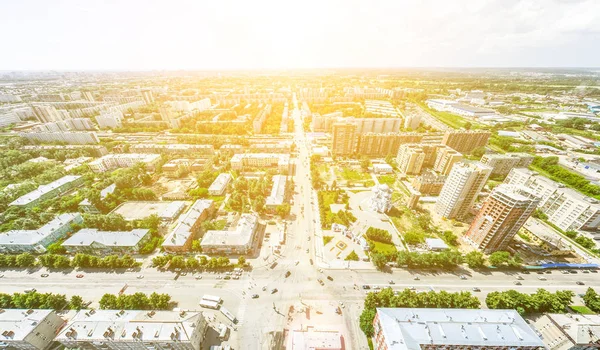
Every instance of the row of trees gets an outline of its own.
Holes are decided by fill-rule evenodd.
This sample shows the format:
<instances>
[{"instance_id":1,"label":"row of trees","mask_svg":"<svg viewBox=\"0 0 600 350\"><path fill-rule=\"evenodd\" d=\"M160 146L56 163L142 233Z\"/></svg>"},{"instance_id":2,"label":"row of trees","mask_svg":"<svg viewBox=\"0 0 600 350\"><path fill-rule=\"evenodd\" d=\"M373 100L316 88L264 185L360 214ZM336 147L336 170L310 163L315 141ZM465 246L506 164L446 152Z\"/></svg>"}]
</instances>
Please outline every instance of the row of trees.
<instances>
[{"instance_id":1,"label":"row of trees","mask_svg":"<svg viewBox=\"0 0 600 350\"><path fill-rule=\"evenodd\" d=\"M374 332L372 323L376 313L376 308L392 307L399 308L447 308L476 309L480 307L480 303L477 297L473 296L470 292L462 292L452 293L444 291L437 292L433 291L425 292L417 292L407 289L396 293L390 288L386 288L377 293L369 293L364 302L364 309L360 317L360 327L367 337L371 337Z\"/></svg>"},{"instance_id":2,"label":"row of trees","mask_svg":"<svg viewBox=\"0 0 600 350\"><path fill-rule=\"evenodd\" d=\"M387 263L394 262L399 266L405 266L415 269L433 269L452 270L465 262L469 267L474 269L486 266L486 260L483 254L478 251L472 251L463 256L460 252L448 250L440 253L432 252L427 252L423 253L415 252L399 251L395 253L383 253L375 252L371 253L371 260L378 269L383 269ZM490 265L502 268L514 268L521 267L521 258L517 255L512 256L507 252L503 251L499 251L491 254L488 260Z\"/></svg>"},{"instance_id":3,"label":"row of trees","mask_svg":"<svg viewBox=\"0 0 600 350\"><path fill-rule=\"evenodd\" d=\"M131 295L122 294L117 296L113 294L104 294L100 300L99 303L101 309L118 310L168 310L172 308L171 296L167 294L161 294L154 292L149 295L149 296L142 292L138 292Z\"/></svg>"},{"instance_id":4,"label":"row of trees","mask_svg":"<svg viewBox=\"0 0 600 350\"><path fill-rule=\"evenodd\" d=\"M11 295L10 294L0 293L0 309L10 308L21 309L48 309L61 310L66 308L78 310L84 307L84 301L80 296L74 295L69 301L64 294L42 293L32 292L30 293L15 293Z\"/></svg>"},{"instance_id":5,"label":"row of trees","mask_svg":"<svg viewBox=\"0 0 600 350\"><path fill-rule=\"evenodd\" d=\"M392 242L392 235L386 230L373 227L369 227L366 232L365 235L367 239L374 241L391 244Z\"/></svg>"},{"instance_id":6,"label":"row of trees","mask_svg":"<svg viewBox=\"0 0 600 350\"><path fill-rule=\"evenodd\" d=\"M572 239L576 242L582 246L587 249L591 249L595 248L595 243L593 239L587 237L580 234L576 231L566 231L565 234L568 237Z\"/></svg>"},{"instance_id":7,"label":"row of trees","mask_svg":"<svg viewBox=\"0 0 600 350\"><path fill-rule=\"evenodd\" d=\"M553 156L551 157L535 157L532 165L534 168L538 168L549 174L552 179L571 187L584 194L600 200L600 186L593 184L583 176L562 167L558 163L558 157Z\"/></svg>"},{"instance_id":8,"label":"row of trees","mask_svg":"<svg viewBox=\"0 0 600 350\"><path fill-rule=\"evenodd\" d=\"M223 269L232 269L235 265L230 261L228 257L211 257L210 259L205 256L202 256L198 259L194 257L188 257L187 259L179 255L159 255L152 259L153 266L159 268L163 268L168 265L169 269L204 269L208 270ZM244 257L242 256L238 258L237 266L242 267L248 266Z\"/></svg>"},{"instance_id":9,"label":"row of trees","mask_svg":"<svg viewBox=\"0 0 600 350\"><path fill-rule=\"evenodd\" d=\"M17 255L8 255L0 254L0 267L6 267L27 268L39 265L50 268L105 268L127 268L136 267L141 265L128 255L111 255L103 257L80 253L76 254L72 259L67 256L56 254L45 254L37 257L29 253L24 253Z\"/></svg>"},{"instance_id":10,"label":"row of trees","mask_svg":"<svg viewBox=\"0 0 600 350\"><path fill-rule=\"evenodd\" d=\"M588 308L594 312L599 313L600 313L600 295L592 288L588 288L586 292L583 297L583 300L585 304Z\"/></svg>"},{"instance_id":11,"label":"row of trees","mask_svg":"<svg viewBox=\"0 0 600 350\"><path fill-rule=\"evenodd\" d=\"M559 291L552 293L544 289L538 289L535 293L531 294L521 293L515 290L511 290L500 292L492 292L487 295L486 300L487 307L491 309L514 309L522 315L534 313L563 313L567 311L567 307L572 303L572 299L575 295L573 291L567 290Z\"/></svg>"}]
</instances>

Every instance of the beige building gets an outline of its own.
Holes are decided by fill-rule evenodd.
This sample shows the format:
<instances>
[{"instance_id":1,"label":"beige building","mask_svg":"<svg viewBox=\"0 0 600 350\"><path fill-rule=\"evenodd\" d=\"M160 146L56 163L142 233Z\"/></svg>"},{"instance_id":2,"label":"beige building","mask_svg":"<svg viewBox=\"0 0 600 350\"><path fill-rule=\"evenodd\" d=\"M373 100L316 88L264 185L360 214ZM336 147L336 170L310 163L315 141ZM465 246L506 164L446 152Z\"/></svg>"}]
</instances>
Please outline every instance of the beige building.
<instances>
[{"instance_id":1,"label":"beige building","mask_svg":"<svg viewBox=\"0 0 600 350\"><path fill-rule=\"evenodd\" d=\"M544 314L535 320L533 327L541 334L541 338L548 350L591 350L600 348L600 315L566 314Z\"/></svg>"},{"instance_id":2,"label":"beige building","mask_svg":"<svg viewBox=\"0 0 600 350\"><path fill-rule=\"evenodd\" d=\"M488 179L491 172L491 168L478 162L476 163L463 163L461 162L454 165L441 191L435 206L436 213L442 217L449 219L458 218L463 218L471 209L478 195Z\"/></svg>"},{"instance_id":3,"label":"beige building","mask_svg":"<svg viewBox=\"0 0 600 350\"><path fill-rule=\"evenodd\" d=\"M425 153L423 149L420 145L416 144L406 144L401 146L400 146L396 160L397 162L397 167L399 171L405 174L412 175L417 175L421 173L425 159Z\"/></svg>"},{"instance_id":4,"label":"beige building","mask_svg":"<svg viewBox=\"0 0 600 350\"><path fill-rule=\"evenodd\" d=\"M257 153L246 153L244 154L234 154L230 161L231 168L235 170L241 170L247 167L257 168L272 167L276 166L280 172L285 173L290 171L290 154L279 154Z\"/></svg>"},{"instance_id":5,"label":"beige building","mask_svg":"<svg viewBox=\"0 0 600 350\"><path fill-rule=\"evenodd\" d=\"M434 170L442 175L448 175L455 163L460 162L463 158L462 154L451 148L447 146L446 147L438 149L436 153L436 157L434 166Z\"/></svg>"},{"instance_id":6,"label":"beige building","mask_svg":"<svg viewBox=\"0 0 600 350\"><path fill-rule=\"evenodd\" d=\"M109 310L81 310L73 317L56 337L56 341L68 348L108 350L138 349L171 350L200 350L206 347L204 341L208 326L202 312L173 311Z\"/></svg>"},{"instance_id":7,"label":"beige building","mask_svg":"<svg viewBox=\"0 0 600 350\"><path fill-rule=\"evenodd\" d=\"M479 147L487 146L488 140L491 135L490 131L447 131L444 135L443 139L442 144L446 145L454 149L459 152L464 153L469 153Z\"/></svg>"},{"instance_id":8,"label":"beige building","mask_svg":"<svg viewBox=\"0 0 600 350\"><path fill-rule=\"evenodd\" d=\"M351 123L334 123L332 127L332 136L331 151L333 156L348 156L354 154L356 146L357 128L355 124Z\"/></svg>"},{"instance_id":9,"label":"beige building","mask_svg":"<svg viewBox=\"0 0 600 350\"><path fill-rule=\"evenodd\" d=\"M434 173L430 172L425 172L421 175L413 178L411 185L415 190L419 192L423 195L439 195L445 182L447 177L442 175L438 175Z\"/></svg>"},{"instance_id":10,"label":"beige building","mask_svg":"<svg viewBox=\"0 0 600 350\"><path fill-rule=\"evenodd\" d=\"M111 154L107 155L88 163L88 166L93 172L100 173L119 168L129 168L139 163L143 163L147 170L154 170L155 166L160 160L160 154L148 154L126 153L124 154Z\"/></svg>"},{"instance_id":11,"label":"beige building","mask_svg":"<svg viewBox=\"0 0 600 350\"><path fill-rule=\"evenodd\" d=\"M514 168L527 168L533 161L534 157L528 154L524 153L509 153L505 154L484 154L481 159L480 162L489 166L492 167L492 175L506 175Z\"/></svg>"},{"instance_id":12,"label":"beige building","mask_svg":"<svg viewBox=\"0 0 600 350\"><path fill-rule=\"evenodd\" d=\"M255 239L258 226L258 217L252 214L243 214L231 225L232 229L226 230L210 230L205 233L201 242L202 252L209 254L250 254L253 250L255 243Z\"/></svg>"},{"instance_id":13,"label":"beige building","mask_svg":"<svg viewBox=\"0 0 600 350\"><path fill-rule=\"evenodd\" d=\"M423 134L413 133L366 133L359 136L358 154L374 157L384 157L390 154L392 155L396 155L400 146L403 144L414 143L420 143L423 138Z\"/></svg>"},{"instance_id":14,"label":"beige building","mask_svg":"<svg viewBox=\"0 0 600 350\"><path fill-rule=\"evenodd\" d=\"M0 348L5 349L43 350L49 347L54 340L55 335L61 328L65 321L57 315L54 310L42 309L0 309Z\"/></svg>"}]
</instances>

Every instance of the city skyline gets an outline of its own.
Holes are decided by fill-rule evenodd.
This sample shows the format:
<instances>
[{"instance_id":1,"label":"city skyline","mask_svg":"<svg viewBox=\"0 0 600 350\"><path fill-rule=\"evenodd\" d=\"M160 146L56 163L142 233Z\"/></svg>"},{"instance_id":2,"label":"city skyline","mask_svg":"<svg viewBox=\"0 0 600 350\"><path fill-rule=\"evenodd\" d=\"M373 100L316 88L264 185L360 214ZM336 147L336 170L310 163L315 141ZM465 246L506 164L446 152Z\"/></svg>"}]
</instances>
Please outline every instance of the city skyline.
<instances>
[{"instance_id":1,"label":"city skyline","mask_svg":"<svg viewBox=\"0 0 600 350\"><path fill-rule=\"evenodd\" d=\"M0 30L8 34L3 41L6 51L11 53L0 58L0 70L156 70L275 69L423 67L594 67L598 49L595 40L600 32L600 3L593 1L471 1L451 2L381 1L366 8L359 2L305 2L297 6L272 1L215 3L180 1L171 2L81 3L70 1L55 2L53 6L34 0L0 4L0 11L9 15L0 24Z\"/></svg>"}]
</instances>

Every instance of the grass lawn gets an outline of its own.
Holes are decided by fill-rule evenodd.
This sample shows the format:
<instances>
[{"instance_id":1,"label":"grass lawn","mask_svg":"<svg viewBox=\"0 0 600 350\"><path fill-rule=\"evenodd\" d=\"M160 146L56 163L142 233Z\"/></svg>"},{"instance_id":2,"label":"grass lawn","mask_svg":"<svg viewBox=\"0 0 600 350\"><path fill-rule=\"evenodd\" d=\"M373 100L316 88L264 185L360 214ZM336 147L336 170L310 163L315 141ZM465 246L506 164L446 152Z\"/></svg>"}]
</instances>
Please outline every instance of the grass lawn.
<instances>
[{"instance_id":1,"label":"grass lawn","mask_svg":"<svg viewBox=\"0 0 600 350\"><path fill-rule=\"evenodd\" d=\"M322 237L323 241L323 245L327 245L331 240L333 240L334 237L332 236L324 236Z\"/></svg>"},{"instance_id":2,"label":"grass lawn","mask_svg":"<svg viewBox=\"0 0 600 350\"><path fill-rule=\"evenodd\" d=\"M214 221L215 226L214 230L223 230L225 227L227 223L227 220L223 219L219 220Z\"/></svg>"},{"instance_id":3,"label":"grass lawn","mask_svg":"<svg viewBox=\"0 0 600 350\"><path fill-rule=\"evenodd\" d=\"M331 178L331 174L329 170L330 168L330 166L326 164L320 163L322 164L318 164L317 169L319 172L324 181L329 181Z\"/></svg>"},{"instance_id":4,"label":"grass lawn","mask_svg":"<svg viewBox=\"0 0 600 350\"><path fill-rule=\"evenodd\" d=\"M373 250L376 250L381 253L397 253L397 250L394 244L390 244L374 241L373 242L376 248Z\"/></svg>"},{"instance_id":5,"label":"grass lawn","mask_svg":"<svg viewBox=\"0 0 600 350\"><path fill-rule=\"evenodd\" d=\"M580 314L587 315L594 315L595 313L587 307L585 306L578 306L573 305L569 306L572 310Z\"/></svg>"},{"instance_id":6,"label":"grass lawn","mask_svg":"<svg viewBox=\"0 0 600 350\"><path fill-rule=\"evenodd\" d=\"M395 177L391 175L383 175L378 177L378 182L379 180L380 184L384 184L391 185L395 183Z\"/></svg>"},{"instance_id":7,"label":"grass lawn","mask_svg":"<svg viewBox=\"0 0 600 350\"><path fill-rule=\"evenodd\" d=\"M343 168L341 171L337 169L336 173L338 177L341 177L346 180L353 181L354 181L368 180L372 178L368 172L362 172L349 168Z\"/></svg>"}]
</instances>

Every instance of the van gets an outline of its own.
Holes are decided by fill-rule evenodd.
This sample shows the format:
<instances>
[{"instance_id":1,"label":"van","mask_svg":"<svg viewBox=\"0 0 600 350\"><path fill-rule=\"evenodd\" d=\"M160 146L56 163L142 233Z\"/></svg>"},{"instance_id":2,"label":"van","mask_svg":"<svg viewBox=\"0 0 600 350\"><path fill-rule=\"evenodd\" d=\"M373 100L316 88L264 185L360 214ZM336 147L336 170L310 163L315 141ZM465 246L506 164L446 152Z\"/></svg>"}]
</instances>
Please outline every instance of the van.
<instances>
[{"instance_id":1,"label":"van","mask_svg":"<svg viewBox=\"0 0 600 350\"><path fill-rule=\"evenodd\" d=\"M34 288L29 288L31 289L26 289L24 292L27 294L36 292L36 289Z\"/></svg>"}]
</instances>

